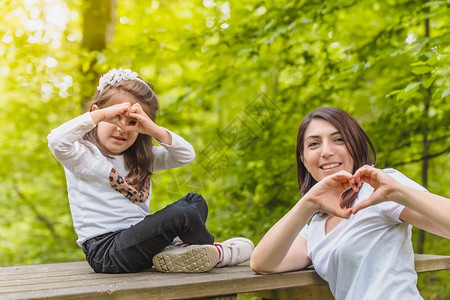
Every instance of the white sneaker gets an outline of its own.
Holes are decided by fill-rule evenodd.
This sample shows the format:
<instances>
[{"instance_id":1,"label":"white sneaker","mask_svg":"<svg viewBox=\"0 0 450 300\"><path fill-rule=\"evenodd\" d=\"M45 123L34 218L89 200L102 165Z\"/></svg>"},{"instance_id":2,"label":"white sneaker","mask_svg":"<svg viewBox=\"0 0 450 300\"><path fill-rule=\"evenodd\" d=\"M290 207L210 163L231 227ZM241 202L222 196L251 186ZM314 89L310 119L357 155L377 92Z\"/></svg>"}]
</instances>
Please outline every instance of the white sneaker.
<instances>
[{"instance_id":1,"label":"white sneaker","mask_svg":"<svg viewBox=\"0 0 450 300\"><path fill-rule=\"evenodd\" d=\"M242 263L250 259L250 257L254 248L254 245L252 241L246 238L239 237L237 238L232 238L225 241L221 243L216 243L221 247L223 251L222 259L217 265L217 267L234 266Z\"/></svg>"},{"instance_id":2,"label":"white sneaker","mask_svg":"<svg viewBox=\"0 0 450 300\"><path fill-rule=\"evenodd\" d=\"M156 269L161 272L206 272L215 266L219 260L218 249L212 245L188 245L184 244L179 246L173 246L171 245L167 247L161 252L153 257L152 262Z\"/></svg>"}]
</instances>

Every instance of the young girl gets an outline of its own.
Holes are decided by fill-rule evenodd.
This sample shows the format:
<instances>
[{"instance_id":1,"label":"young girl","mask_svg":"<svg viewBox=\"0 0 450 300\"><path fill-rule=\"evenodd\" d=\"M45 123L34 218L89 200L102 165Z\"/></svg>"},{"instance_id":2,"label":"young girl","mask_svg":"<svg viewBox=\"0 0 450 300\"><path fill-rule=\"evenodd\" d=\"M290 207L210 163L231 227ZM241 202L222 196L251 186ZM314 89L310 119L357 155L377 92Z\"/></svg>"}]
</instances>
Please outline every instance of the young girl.
<instances>
[{"instance_id":1,"label":"young girl","mask_svg":"<svg viewBox=\"0 0 450 300\"><path fill-rule=\"evenodd\" d=\"M54 155L64 166L67 181L68 195L75 229L78 236L77 244L83 248L87 260L95 272L110 273L137 272L154 266L157 270L167 272L204 272L215 266L235 265L248 260L253 249L252 241L244 238L234 238L214 245L214 238L205 227L208 211L206 202L200 195L191 193L154 214L150 214L149 205L151 190L151 175L157 171L186 165L194 160L195 154L192 146L180 136L154 123L158 101L151 85L129 69L113 69L101 77L94 97L87 105L89 111L53 130L48 136L49 146ZM152 146L152 137L159 141L162 147Z\"/></svg>"},{"instance_id":2,"label":"young girl","mask_svg":"<svg viewBox=\"0 0 450 300\"><path fill-rule=\"evenodd\" d=\"M370 140L354 118L338 108L322 107L308 114L300 126L297 141L297 167L299 186L303 196L288 213L270 229L255 249L251 258L251 268L258 273L275 273L302 269L312 264L319 275L328 282L335 299L422 299L416 287L417 275L414 269L414 255L411 240L411 225L445 237L450 238L450 222L448 215L450 200L427 192L422 187L394 169L380 170L372 167L371 151L375 160L375 150Z\"/></svg>"}]
</instances>

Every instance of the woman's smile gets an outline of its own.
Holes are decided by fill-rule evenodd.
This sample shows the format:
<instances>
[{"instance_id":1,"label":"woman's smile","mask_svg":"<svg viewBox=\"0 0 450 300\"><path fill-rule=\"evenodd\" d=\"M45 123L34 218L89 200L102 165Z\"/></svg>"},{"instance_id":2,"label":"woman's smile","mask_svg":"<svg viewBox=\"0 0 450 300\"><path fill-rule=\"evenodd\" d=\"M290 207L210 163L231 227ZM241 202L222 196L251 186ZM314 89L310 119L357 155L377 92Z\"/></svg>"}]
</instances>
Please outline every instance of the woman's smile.
<instances>
[{"instance_id":1,"label":"woman's smile","mask_svg":"<svg viewBox=\"0 0 450 300\"><path fill-rule=\"evenodd\" d=\"M327 163L323 164L319 167L323 170L328 170L336 168L342 165L342 163Z\"/></svg>"}]
</instances>

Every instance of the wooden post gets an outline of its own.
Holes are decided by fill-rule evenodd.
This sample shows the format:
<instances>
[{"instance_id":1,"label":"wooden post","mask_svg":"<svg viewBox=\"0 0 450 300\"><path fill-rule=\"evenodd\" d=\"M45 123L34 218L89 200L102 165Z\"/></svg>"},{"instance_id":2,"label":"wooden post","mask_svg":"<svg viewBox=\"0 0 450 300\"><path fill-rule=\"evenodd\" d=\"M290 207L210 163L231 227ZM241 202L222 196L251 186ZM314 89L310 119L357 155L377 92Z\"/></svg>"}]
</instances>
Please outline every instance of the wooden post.
<instances>
[{"instance_id":1,"label":"wooden post","mask_svg":"<svg viewBox=\"0 0 450 300\"><path fill-rule=\"evenodd\" d=\"M307 285L309 286L298 287L283 289L273 290L256 293L253 295L261 297L261 300L277 299L278 300L300 300L304 299L315 300L335 300L328 286L326 285Z\"/></svg>"}]
</instances>

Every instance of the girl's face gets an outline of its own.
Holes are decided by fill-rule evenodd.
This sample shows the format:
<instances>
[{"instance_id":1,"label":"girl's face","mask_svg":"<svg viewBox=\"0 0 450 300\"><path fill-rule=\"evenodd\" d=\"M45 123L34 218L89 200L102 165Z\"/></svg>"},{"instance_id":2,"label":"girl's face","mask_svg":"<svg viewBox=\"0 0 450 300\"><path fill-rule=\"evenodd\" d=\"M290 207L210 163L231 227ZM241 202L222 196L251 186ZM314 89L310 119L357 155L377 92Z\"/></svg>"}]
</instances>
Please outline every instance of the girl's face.
<instances>
[{"instance_id":1,"label":"girl's face","mask_svg":"<svg viewBox=\"0 0 450 300\"><path fill-rule=\"evenodd\" d=\"M107 122L99 122L96 129L99 140L102 146L108 151L110 155L120 155L135 143L139 133L135 131L128 131L124 132L121 128L114 124ZM128 93L120 91L112 95L106 106L110 106L123 103L128 102L132 105L137 102L135 97ZM130 118L124 115L120 115L120 120L124 126L134 126L136 123L136 119ZM92 109L93 111L99 108L94 105Z\"/></svg>"},{"instance_id":2,"label":"girl's face","mask_svg":"<svg viewBox=\"0 0 450 300\"><path fill-rule=\"evenodd\" d=\"M316 181L319 181L327 176L343 170L353 174L353 164L354 162L345 145L342 135L334 125L324 119L316 118L311 121L305 132L303 155L301 159L307 170Z\"/></svg>"}]
</instances>

